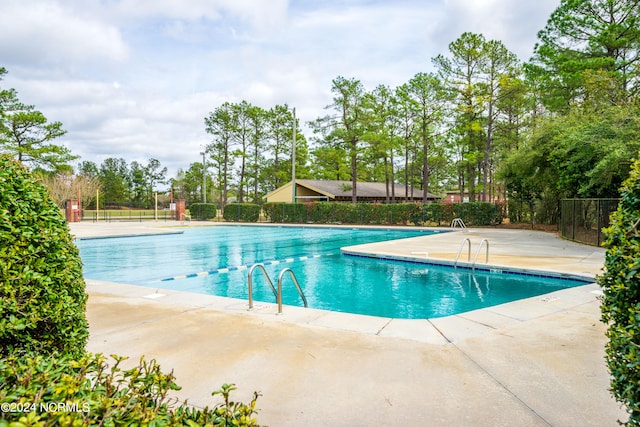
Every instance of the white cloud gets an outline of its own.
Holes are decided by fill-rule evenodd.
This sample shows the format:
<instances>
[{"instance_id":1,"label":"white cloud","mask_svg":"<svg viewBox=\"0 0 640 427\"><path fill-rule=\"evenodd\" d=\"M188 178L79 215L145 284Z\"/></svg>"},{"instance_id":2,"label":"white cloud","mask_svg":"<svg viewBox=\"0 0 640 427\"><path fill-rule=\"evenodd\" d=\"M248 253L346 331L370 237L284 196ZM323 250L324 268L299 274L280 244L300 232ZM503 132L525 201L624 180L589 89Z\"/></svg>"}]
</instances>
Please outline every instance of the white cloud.
<instances>
[{"instance_id":1,"label":"white cloud","mask_svg":"<svg viewBox=\"0 0 640 427\"><path fill-rule=\"evenodd\" d=\"M528 60L532 54L537 32L542 29L554 9L559 6L559 0L516 1L510 0L444 0L445 18L441 23L439 33L439 40L447 44L455 40L464 32L470 32L482 34L488 39L500 40L523 61Z\"/></svg>"},{"instance_id":2,"label":"white cloud","mask_svg":"<svg viewBox=\"0 0 640 427\"><path fill-rule=\"evenodd\" d=\"M78 14L76 10L63 7L58 1L31 1L9 0L3 2L2 13L0 13L0 50L4 61L35 65L58 64L70 66L102 59L122 61L128 57L128 49L116 26L101 22L99 18Z\"/></svg>"},{"instance_id":3,"label":"white cloud","mask_svg":"<svg viewBox=\"0 0 640 427\"><path fill-rule=\"evenodd\" d=\"M536 36L559 0L540 0L535 3L506 0L399 0L395 2L370 0L326 0L314 3L301 0L191 0L187 3L173 0L4 0L0 21L0 62L9 72L1 87L15 87L22 101L34 105L52 121L61 121L68 132L62 141L84 160L100 163L108 156L143 162L155 157L173 173L198 160L201 146L211 141L204 127L204 117L225 101L237 102L245 100L265 108L284 103L295 108L303 124L326 113L324 107L331 102L331 80L338 76L360 79L369 90L382 83L393 87L405 82L419 72L432 70L430 58L448 52L448 45L465 31L483 33L487 39L500 39L524 60L530 57Z\"/></svg>"}]
</instances>

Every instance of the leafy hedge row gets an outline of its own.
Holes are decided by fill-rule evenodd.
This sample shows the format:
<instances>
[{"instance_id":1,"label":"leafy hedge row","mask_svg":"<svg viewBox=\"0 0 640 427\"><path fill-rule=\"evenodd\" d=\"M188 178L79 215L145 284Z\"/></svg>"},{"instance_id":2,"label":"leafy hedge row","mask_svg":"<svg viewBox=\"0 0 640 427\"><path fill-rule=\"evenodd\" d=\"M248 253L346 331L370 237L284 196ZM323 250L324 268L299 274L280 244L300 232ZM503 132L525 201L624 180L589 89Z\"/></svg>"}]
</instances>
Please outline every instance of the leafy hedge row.
<instances>
[{"instance_id":1,"label":"leafy hedge row","mask_svg":"<svg viewBox=\"0 0 640 427\"><path fill-rule=\"evenodd\" d=\"M606 359L611 376L611 391L617 401L625 405L630 416L627 425L640 425L640 161L636 161L631 170L629 178L625 182L621 191L621 198L617 211L612 214L610 227L603 230L606 236L604 244L606 250L604 274L598 280L603 289L604 296L601 305L602 321L609 325L606 334L609 341L606 345Z\"/></svg>"},{"instance_id":2,"label":"leafy hedge row","mask_svg":"<svg viewBox=\"0 0 640 427\"><path fill-rule=\"evenodd\" d=\"M269 222L282 223L333 223L356 224L405 224L412 223L418 225L449 225L454 218L462 218L467 225L499 225L504 217L504 205L488 203L472 203L450 204L441 203L421 204L414 203L392 204L362 203L310 202L312 203L266 203L262 208Z\"/></svg>"},{"instance_id":3,"label":"leafy hedge row","mask_svg":"<svg viewBox=\"0 0 640 427\"><path fill-rule=\"evenodd\" d=\"M257 222L259 219L261 209L259 205L255 204L245 203L231 203L224 206L223 217L226 221L243 222Z\"/></svg>"},{"instance_id":4,"label":"leafy hedge row","mask_svg":"<svg viewBox=\"0 0 640 427\"><path fill-rule=\"evenodd\" d=\"M215 204L203 203L192 203L189 207L190 214L192 219L201 220L208 220L216 217L217 209Z\"/></svg>"}]
</instances>

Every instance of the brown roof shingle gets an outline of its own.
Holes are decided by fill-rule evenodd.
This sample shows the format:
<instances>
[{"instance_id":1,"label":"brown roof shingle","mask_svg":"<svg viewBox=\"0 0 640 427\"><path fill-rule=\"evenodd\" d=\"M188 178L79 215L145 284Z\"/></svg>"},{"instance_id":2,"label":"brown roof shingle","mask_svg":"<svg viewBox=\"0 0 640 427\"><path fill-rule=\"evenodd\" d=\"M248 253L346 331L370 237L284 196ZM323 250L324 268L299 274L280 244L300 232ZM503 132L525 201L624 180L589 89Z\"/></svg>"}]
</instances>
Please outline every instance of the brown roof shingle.
<instances>
[{"instance_id":1,"label":"brown roof shingle","mask_svg":"<svg viewBox=\"0 0 640 427\"><path fill-rule=\"evenodd\" d=\"M295 183L306 187L337 198L351 198L353 194L352 181L322 180L315 180L297 179ZM386 197L386 184L377 182L357 182L356 191L357 198L371 198L380 199ZM404 198L406 188L404 184L395 184L395 195L396 199L400 199ZM422 199L423 195L423 190L413 188L413 199ZM432 200L439 199L439 197L428 192L428 198ZM407 191L411 199L412 188L410 185Z\"/></svg>"}]
</instances>

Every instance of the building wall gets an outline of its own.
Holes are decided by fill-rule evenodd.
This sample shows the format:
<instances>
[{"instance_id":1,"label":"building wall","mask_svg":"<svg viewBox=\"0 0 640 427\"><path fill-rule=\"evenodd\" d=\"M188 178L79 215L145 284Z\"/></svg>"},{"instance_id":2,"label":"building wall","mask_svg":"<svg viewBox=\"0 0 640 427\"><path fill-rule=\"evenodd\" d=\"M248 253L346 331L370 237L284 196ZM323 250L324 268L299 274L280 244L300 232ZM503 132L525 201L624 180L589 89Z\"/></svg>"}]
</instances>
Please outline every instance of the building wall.
<instances>
[{"instance_id":1,"label":"building wall","mask_svg":"<svg viewBox=\"0 0 640 427\"><path fill-rule=\"evenodd\" d=\"M310 201L327 200L324 195L322 195L317 192L305 187L300 186L296 186L296 194L298 202Z\"/></svg>"},{"instance_id":2,"label":"building wall","mask_svg":"<svg viewBox=\"0 0 640 427\"><path fill-rule=\"evenodd\" d=\"M291 203L293 199L292 188L292 184L288 183L271 193L265 202L272 203L281 203L279 202ZM296 188L296 194L298 198L298 202L311 201L326 200L323 196L316 192L303 186L297 185ZM309 197L309 199L304 200L304 197ZM322 196L322 199L318 198L318 196Z\"/></svg>"},{"instance_id":3,"label":"building wall","mask_svg":"<svg viewBox=\"0 0 640 427\"><path fill-rule=\"evenodd\" d=\"M265 201L269 203L288 202L288 203L292 202L292 187L291 183L288 183L271 193Z\"/></svg>"}]
</instances>

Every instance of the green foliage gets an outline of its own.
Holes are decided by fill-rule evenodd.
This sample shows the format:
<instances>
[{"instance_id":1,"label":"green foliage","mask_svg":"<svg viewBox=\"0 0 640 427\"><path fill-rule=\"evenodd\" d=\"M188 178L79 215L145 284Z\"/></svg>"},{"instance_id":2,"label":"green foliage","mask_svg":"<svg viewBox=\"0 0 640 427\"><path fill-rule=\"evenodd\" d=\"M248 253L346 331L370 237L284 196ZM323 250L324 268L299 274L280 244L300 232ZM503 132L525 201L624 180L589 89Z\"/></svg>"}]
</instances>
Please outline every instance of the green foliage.
<instances>
[{"instance_id":1,"label":"green foliage","mask_svg":"<svg viewBox=\"0 0 640 427\"><path fill-rule=\"evenodd\" d=\"M517 203L521 217L526 216L539 222L554 222L557 218L557 200L563 198L617 198L623 181L628 175L632 159L640 149L640 110L636 105L602 107L595 110L582 106L573 107L566 115L540 120L537 130L532 136L531 142L510 155L502 165L496 177L504 180L510 200Z\"/></svg>"},{"instance_id":2,"label":"green foliage","mask_svg":"<svg viewBox=\"0 0 640 427\"><path fill-rule=\"evenodd\" d=\"M537 82L543 102L551 111L566 111L571 104L583 98L587 75L584 71L595 70L606 72L616 84L617 88L607 92L618 93L621 99L638 92L638 70L640 59L638 52L640 48L640 11L637 0L563 0L552 14L544 29L538 33L539 42L536 44L533 59L527 66L529 77Z\"/></svg>"},{"instance_id":3,"label":"green foliage","mask_svg":"<svg viewBox=\"0 0 640 427\"><path fill-rule=\"evenodd\" d=\"M243 203L231 203L224 206L223 217L226 221L243 222L257 222L259 219L261 209L260 205L255 204Z\"/></svg>"},{"instance_id":4,"label":"green foliage","mask_svg":"<svg viewBox=\"0 0 640 427\"><path fill-rule=\"evenodd\" d=\"M454 218L461 217L468 225L499 225L504 217L504 206L500 204L484 203L464 203L460 204L432 203L428 204L410 203L384 204L370 203L311 202L294 204L290 203L265 203L263 209L268 220L275 223L285 223L296 222L358 224L406 224L410 222L417 225L449 225Z\"/></svg>"},{"instance_id":5,"label":"green foliage","mask_svg":"<svg viewBox=\"0 0 640 427\"><path fill-rule=\"evenodd\" d=\"M410 221L417 225L422 225L437 224L435 225L449 224L454 217L453 208L453 204L439 204L433 203L431 204L413 204L410 216Z\"/></svg>"},{"instance_id":6,"label":"green foliage","mask_svg":"<svg viewBox=\"0 0 640 427\"><path fill-rule=\"evenodd\" d=\"M51 141L66 134L61 122L49 122L42 112L35 110L34 106L26 105L19 101L17 93L13 88L8 90L0 90L0 150L13 156L20 162L30 163L33 167L43 167L54 172L58 172L70 169L68 162L77 158L70 153L69 149L60 145L52 144ZM0 82L6 72L5 68L0 68Z\"/></svg>"},{"instance_id":7,"label":"green foliage","mask_svg":"<svg viewBox=\"0 0 640 427\"><path fill-rule=\"evenodd\" d=\"M490 183L491 165L496 163L496 156L502 156L494 139L500 136L500 128L504 128L507 123L498 116L509 118L509 127L514 128L515 112L509 108L509 103L519 103L522 97L516 92L512 92L508 85L501 86L506 79L517 79L521 72L518 58L498 40L486 40L483 35L466 32L449 45L450 56L437 55L433 60L451 100L450 114L452 114L454 124L450 130L458 157L457 164L458 182L463 183L470 196L470 200L476 200L475 193L481 188L484 195L490 194ZM424 144L432 139L428 137Z\"/></svg>"},{"instance_id":8,"label":"green foliage","mask_svg":"<svg viewBox=\"0 0 640 427\"><path fill-rule=\"evenodd\" d=\"M414 204L410 217L411 221L416 224L426 224L449 225L456 218L461 218L467 226L483 226L500 224L505 215L504 209L504 205L484 202L472 202L453 204L448 203Z\"/></svg>"},{"instance_id":9,"label":"green foliage","mask_svg":"<svg viewBox=\"0 0 640 427\"><path fill-rule=\"evenodd\" d=\"M170 180L173 191L174 198L181 199L185 199L188 206L194 203L198 203L202 201L203 173L204 171L202 162L193 162L186 171L178 170L176 178ZM214 181L208 172L205 177L206 181L207 200L213 200L211 197L211 190L215 190Z\"/></svg>"},{"instance_id":10,"label":"green foliage","mask_svg":"<svg viewBox=\"0 0 640 427\"><path fill-rule=\"evenodd\" d=\"M78 355L82 353L88 337L88 327L85 315L86 294L79 253L73 242L63 216L43 185L36 181L24 167L7 155L0 155L0 249L0 355L14 354L29 350L45 354L60 352Z\"/></svg>"},{"instance_id":11,"label":"green foliage","mask_svg":"<svg viewBox=\"0 0 640 427\"><path fill-rule=\"evenodd\" d=\"M606 335L609 341L606 345L606 360L612 377L611 384L611 391L617 401L625 405L630 416L627 425L640 425L640 249L640 161L635 161L629 177L621 190L622 197L617 210L611 217L611 227L603 230L606 236L604 245L607 249L605 261L604 273L598 280L603 289L604 296L601 304L602 316L601 320L608 325Z\"/></svg>"},{"instance_id":12,"label":"green foliage","mask_svg":"<svg viewBox=\"0 0 640 427\"><path fill-rule=\"evenodd\" d=\"M257 392L249 404L230 401L230 393L237 388L232 385L224 384L220 390L213 392L211 396L221 396L223 401L210 408L198 409L189 407L185 401L178 406L176 398L170 396L171 391L180 389L175 380L173 373L164 374L155 360L148 362L142 357L137 366L127 369L121 367L124 357L112 356L113 360L108 362L102 354L88 354L75 358L65 354L55 359L41 355L29 354L23 357L12 355L0 360L0 404L4 406L0 414L0 427L27 426L65 426L88 425L120 426L128 425L169 426L257 426L256 413Z\"/></svg>"},{"instance_id":13,"label":"green foliage","mask_svg":"<svg viewBox=\"0 0 640 427\"><path fill-rule=\"evenodd\" d=\"M212 135L214 143L208 144L205 151L208 157L207 164L216 177L215 182L210 188L219 196L221 205L225 206L233 188L237 189L237 200L241 203L247 201L259 202L264 194L280 186L291 179L291 151L293 144L293 128L295 119L296 129L300 127L292 109L286 105L277 105L267 111L244 100L238 103L225 102L210 113L205 119L206 132ZM297 176L302 178L306 175L308 150L306 139L302 133L296 131L296 166ZM240 164L235 171L234 164Z\"/></svg>"},{"instance_id":14,"label":"green foliage","mask_svg":"<svg viewBox=\"0 0 640 427\"><path fill-rule=\"evenodd\" d=\"M366 115L364 111L364 102L365 89L360 80L353 78L348 79L339 75L332 82L333 103L329 106L336 112L335 116L326 116L310 123L315 133L320 135L319 139L322 143L331 148L328 153L337 154L343 150L348 160L352 182L355 187L352 197L354 204L357 197L356 177L360 176L358 172L362 166L362 162L358 160L361 155L362 142L366 127ZM343 167L344 162L340 162Z\"/></svg>"},{"instance_id":15,"label":"green foliage","mask_svg":"<svg viewBox=\"0 0 640 427\"><path fill-rule=\"evenodd\" d=\"M101 185L101 198L104 203L123 204L130 200L130 183L132 179L129 168L124 158L107 158L101 163L98 173Z\"/></svg>"},{"instance_id":16,"label":"green foliage","mask_svg":"<svg viewBox=\"0 0 640 427\"><path fill-rule=\"evenodd\" d=\"M475 226L497 225L501 223L504 216L504 205L495 203L476 202L474 203L461 203L454 205L453 209L455 217L460 218L468 225Z\"/></svg>"},{"instance_id":17,"label":"green foliage","mask_svg":"<svg viewBox=\"0 0 640 427\"><path fill-rule=\"evenodd\" d=\"M307 222L307 211L309 203L265 203L263 206L263 210L266 217L269 221L276 223L300 223Z\"/></svg>"},{"instance_id":18,"label":"green foliage","mask_svg":"<svg viewBox=\"0 0 640 427\"><path fill-rule=\"evenodd\" d=\"M203 203L192 203L189 207L189 209L192 219L203 220L208 220L216 217L217 209L215 204Z\"/></svg>"},{"instance_id":19,"label":"green foliage","mask_svg":"<svg viewBox=\"0 0 640 427\"><path fill-rule=\"evenodd\" d=\"M230 393L236 388L232 385L224 385L212 395L222 395L223 402L211 408L195 409L170 397L170 391L179 389L172 374L163 374L155 360L147 362L142 358L137 366L124 370L119 366L125 358L113 356L115 363L108 363L102 355L87 354L84 350L88 335L88 327L85 315L86 296L81 261L61 212L50 197L45 187L35 180L24 167L7 155L0 155L0 294L0 427L77 425L222 426L257 426L255 417L257 392L250 404L230 401Z\"/></svg>"}]
</instances>

